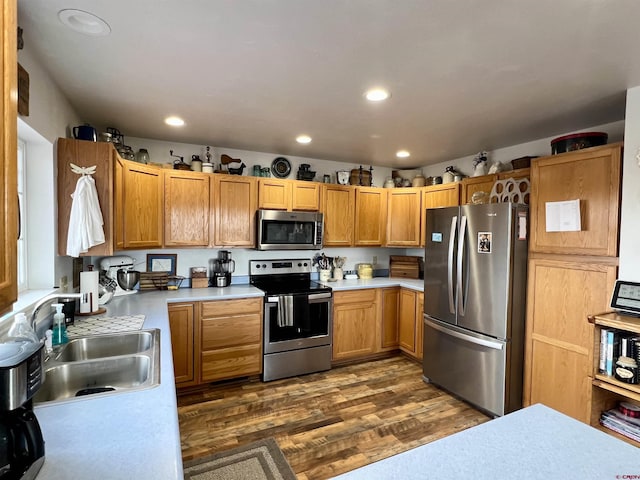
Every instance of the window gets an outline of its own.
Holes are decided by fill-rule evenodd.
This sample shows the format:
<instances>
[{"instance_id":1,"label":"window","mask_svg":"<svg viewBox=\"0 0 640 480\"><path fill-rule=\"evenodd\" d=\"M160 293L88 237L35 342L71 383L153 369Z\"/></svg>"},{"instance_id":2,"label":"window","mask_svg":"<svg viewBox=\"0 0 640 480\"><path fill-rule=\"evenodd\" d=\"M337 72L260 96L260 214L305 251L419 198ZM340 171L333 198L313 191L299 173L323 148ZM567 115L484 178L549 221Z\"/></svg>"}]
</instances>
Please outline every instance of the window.
<instances>
[{"instance_id":1,"label":"window","mask_svg":"<svg viewBox=\"0 0 640 480\"><path fill-rule=\"evenodd\" d=\"M27 257L26 204L26 185L25 176L26 166L25 162L26 154L26 143L22 140L18 138L17 161L17 166L18 180L17 184L19 207L20 229L17 248L18 292L22 292L28 289L27 264Z\"/></svg>"}]
</instances>

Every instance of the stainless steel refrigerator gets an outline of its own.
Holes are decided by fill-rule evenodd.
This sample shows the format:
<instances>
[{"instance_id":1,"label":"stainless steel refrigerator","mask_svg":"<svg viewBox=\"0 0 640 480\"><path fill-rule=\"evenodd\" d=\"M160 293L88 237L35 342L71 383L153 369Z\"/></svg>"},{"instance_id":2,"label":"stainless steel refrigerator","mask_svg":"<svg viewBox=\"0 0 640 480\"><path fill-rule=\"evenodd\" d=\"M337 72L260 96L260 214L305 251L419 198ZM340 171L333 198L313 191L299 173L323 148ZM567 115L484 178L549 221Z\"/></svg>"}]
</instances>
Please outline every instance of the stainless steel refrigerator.
<instances>
[{"instance_id":1,"label":"stainless steel refrigerator","mask_svg":"<svg viewBox=\"0 0 640 480\"><path fill-rule=\"evenodd\" d=\"M528 242L528 206L509 203L499 203L432 209L426 211L426 232L424 274L424 342L423 365L424 380L439 386L490 414L500 416L520 408L522 404L527 256Z\"/></svg>"}]
</instances>

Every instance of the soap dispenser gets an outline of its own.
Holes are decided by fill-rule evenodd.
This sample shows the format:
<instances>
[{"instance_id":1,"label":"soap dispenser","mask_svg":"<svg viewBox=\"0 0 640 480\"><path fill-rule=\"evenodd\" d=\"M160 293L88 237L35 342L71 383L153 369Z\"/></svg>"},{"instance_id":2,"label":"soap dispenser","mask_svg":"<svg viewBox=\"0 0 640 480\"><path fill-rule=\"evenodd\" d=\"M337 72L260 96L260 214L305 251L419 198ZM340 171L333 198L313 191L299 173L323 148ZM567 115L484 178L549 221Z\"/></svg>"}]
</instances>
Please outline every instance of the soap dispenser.
<instances>
[{"instance_id":1,"label":"soap dispenser","mask_svg":"<svg viewBox=\"0 0 640 480\"><path fill-rule=\"evenodd\" d=\"M68 342L68 338L65 325L65 316L63 312L62 313L63 304L58 303L52 304L52 308L56 309L53 319L53 327L52 343L53 347L64 344Z\"/></svg>"}]
</instances>

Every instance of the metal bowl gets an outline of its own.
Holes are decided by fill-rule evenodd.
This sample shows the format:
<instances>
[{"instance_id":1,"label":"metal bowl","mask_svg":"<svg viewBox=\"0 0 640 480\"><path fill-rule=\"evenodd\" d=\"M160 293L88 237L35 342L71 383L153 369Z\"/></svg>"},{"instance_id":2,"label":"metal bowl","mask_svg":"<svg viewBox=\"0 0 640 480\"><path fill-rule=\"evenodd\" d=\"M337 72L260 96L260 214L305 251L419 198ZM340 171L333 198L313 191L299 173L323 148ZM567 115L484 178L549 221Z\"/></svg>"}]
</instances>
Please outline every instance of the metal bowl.
<instances>
[{"instance_id":1,"label":"metal bowl","mask_svg":"<svg viewBox=\"0 0 640 480\"><path fill-rule=\"evenodd\" d=\"M140 280L140 271L120 269L117 272L117 279L118 283L122 289L127 290L133 290L135 286Z\"/></svg>"}]
</instances>

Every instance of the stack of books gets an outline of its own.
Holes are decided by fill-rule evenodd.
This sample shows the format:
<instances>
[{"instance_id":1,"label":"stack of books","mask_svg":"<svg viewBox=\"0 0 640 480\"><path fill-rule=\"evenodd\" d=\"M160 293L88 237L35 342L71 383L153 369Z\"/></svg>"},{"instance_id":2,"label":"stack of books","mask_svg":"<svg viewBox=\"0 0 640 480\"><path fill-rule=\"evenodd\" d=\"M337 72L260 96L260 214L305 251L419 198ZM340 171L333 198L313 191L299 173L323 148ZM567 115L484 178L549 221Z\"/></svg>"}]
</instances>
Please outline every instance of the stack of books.
<instances>
[{"instance_id":1,"label":"stack of books","mask_svg":"<svg viewBox=\"0 0 640 480\"><path fill-rule=\"evenodd\" d=\"M617 408L603 412L600 418L600 424L618 433L635 441L640 442L640 407L622 401Z\"/></svg>"},{"instance_id":2,"label":"stack of books","mask_svg":"<svg viewBox=\"0 0 640 480\"><path fill-rule=\"evenodd\" d=\"M640 364L640 336L636 333L610 328L601 328L599 364L599 373L617 378L627 383L636 384L640 383L640 371L637 369ZM616 364L620 360L629 371L634 375L630 377L622 371L623 377L619 376L616 371ZM630 368L626 367L631 364Z\"/></svg>"}]
</instances>

